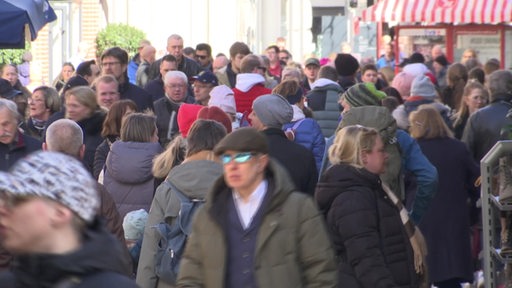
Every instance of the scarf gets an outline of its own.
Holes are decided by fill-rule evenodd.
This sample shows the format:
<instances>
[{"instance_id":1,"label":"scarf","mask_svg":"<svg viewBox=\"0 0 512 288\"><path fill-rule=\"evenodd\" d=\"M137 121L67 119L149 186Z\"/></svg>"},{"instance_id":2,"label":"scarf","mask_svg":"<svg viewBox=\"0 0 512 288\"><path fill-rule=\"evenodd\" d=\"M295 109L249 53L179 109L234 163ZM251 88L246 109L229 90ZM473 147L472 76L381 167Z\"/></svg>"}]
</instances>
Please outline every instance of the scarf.
<instances>
[{"instance_id":1,"label":"scarf","mask_svg":"<svg viewBox=\"0 0 512 288\"><path fill-rule=\"evenodd\" d=\"M428 287L427 267L426 263L427 247L424 237L418 227L416 227L409 217L408 212L401 202L389 187L384 183L382 183L382 187L385 193L398 209L402 223L404 226L414 253L414 264L415 270L419 277L420 281L420 287Z\"/></svg>"}]
</instances>

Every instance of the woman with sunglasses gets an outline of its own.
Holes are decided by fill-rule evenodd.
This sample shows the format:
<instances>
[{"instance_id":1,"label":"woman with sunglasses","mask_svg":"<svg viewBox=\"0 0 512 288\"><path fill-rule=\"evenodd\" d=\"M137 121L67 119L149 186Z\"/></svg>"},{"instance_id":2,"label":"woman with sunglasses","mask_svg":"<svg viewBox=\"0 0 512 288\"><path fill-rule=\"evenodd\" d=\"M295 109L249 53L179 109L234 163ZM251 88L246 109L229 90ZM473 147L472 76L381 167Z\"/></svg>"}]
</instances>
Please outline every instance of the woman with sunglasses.
<instances>
[{"instance_id":1,"label":"woman with sunglasses","mask_svg":"<svg viewBox=\"0 0 512 288\"><path fill-rule=\"evenodd\" d=\"M419 231L409 219L405 208L401 207L401 202L379 178L384 172L388 156L384 149L384 144L377 130L357 125L344 127L337 133L333 144L329 149L329 160L333 164L322 176L317 186L315 198L320 208L326 216L327 224L338 260L338 287L420 287L420 276L425 274Z\"/></svg>"},{"instance_id":2,"label":"woman with sunglasses","mask_svg":"<svg viewBox=\"0 0 512 288\"><path fill-rule=\"evenodd\" d=\"M209 191L215 180L221 176L223 172L222 167L218 158L214 156L213 148L227 133L225 127L217 121L209 120L196 120L190 129L187 138L186 155L182 163L172 169L165 180L165 182L169 182L188 197L195 198L205 198L207 191ZM171 225L178 215L180 208L180 202L175 194L167 183L162 183L157 189L151 206L147 222L145 226L144 236L137 274L137 284L141 287L173 287L173 283L165 283L159 279L155 273L155 261L154 256L158 248L158 244L160 237L157 230L152 227L164 221Z\"/></svg>"}]
</instances>

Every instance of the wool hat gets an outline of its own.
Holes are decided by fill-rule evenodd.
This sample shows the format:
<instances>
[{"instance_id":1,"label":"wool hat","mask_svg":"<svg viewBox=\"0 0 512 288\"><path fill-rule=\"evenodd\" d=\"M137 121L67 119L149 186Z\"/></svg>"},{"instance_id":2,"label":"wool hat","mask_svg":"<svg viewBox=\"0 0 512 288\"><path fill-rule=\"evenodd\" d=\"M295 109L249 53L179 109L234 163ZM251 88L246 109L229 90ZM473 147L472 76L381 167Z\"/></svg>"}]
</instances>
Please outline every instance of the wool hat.
<instances>
[{"instance_id":1,"label":"wool hat","mask_svg":"<svg viewBox=\"0 0 512 288\"><path fill-rule=\"evenodd\" d=\"M253 105L253 110L263 125L267 127L280 128L285 124L291 122L293 115L293 109L287 100L283 97L279 95L275 94L267 94L258 97L254 100Z\"/></svg>"},{"instance_id":2,"label":"wool hat","mask_svg":"<svg viewBox=\"0 0 512 288\"><path fill-rule=\"evenodd\" d=\"M320 61L316 58L310 58L305 61L305 65L304 66L306 67L310 65L314 65L318 67L320 67Z\"/></svg>"},{"instance_id":3,"label":"wool hat","mask_svg":"<svg viewBox=\"0 0 512 288\"><path fill-rule=\"evenodd\" d=\"M220 85L213 88L210 92L210 98L207 106L216 106L220 108L225 112L231 114L236 114L236 103L234 97L234 93L228 86L224 85Z\"/></svg>"},{"instance_id":4,"label":"wool hat","mask_svg":"<svg viewBox=\"0 0 512 288\"><path fill-rule=\"evenodd\" d=\"M226 129L227 133L231 133L232 129L232 124L230 119L228 115L220 108L215 106L209 107L204 106L206 107L201 108L201 109L197 115L197 119L215 120L216 121L222 124Z\"/></svg>"},{"instance_id":5,"label":"wool hat","mask_svg":"<svg viewBox=\"0 0 512 288\"><path fill-rule=\"evenodd\" d=\"M413 80L411 88L411 96L419 96L428 99L433 99L438 96L434 85L431 81L430 78L425 75L419 75Z\"/></svg>"},{"instance_id":6,"label":"wool hat","mask_svg":"<svg viewBox=\"0 0 512 288\"><path fill-rule=\"evenodd\" d=\"M177 114L177 121L179 130L182 136L182 137L186 138L189 130L192 125L197 118L197 116L198 112L205 106L194 104L182 103L184 104L181 104Z\"/></svg>"},{"instance_id":7,"label":"wool hat","mask_svg":"<svg viewBox=\"0 0 512 288\"><path fill-rule=\"evenodd\" d=\"M70 78L69 79L64 86L62 90L62 93L64 93L71 89L72 88L79 86L89 86L89 82L86 79L79 75L78 75Z\"/></svg>"},{"instance_id":8,"label":"wool hat","mask_svg":"<svg viewBox=\"0 0 512 288\"><path fill-rule=\"evenodd\" d=\"M351 76L355 74L359 68L359 63L357 59L353 56L350 54L343 53L339 53L336 57L334 63L335 61L335 66L336 70L340 76Z\"/></svg>"},{"instance_id":9,"label":"wool hat","mask_svg":"<svg viewBox=\"0 0 512 288\"><path fill-rule=\"evenodd\" d=\"M402 98L406 98L410 96L410 92L412 83L415 77L411 74L404 72L399 72L394 78L391 84L391 86L395 88L400 94Z\"/></svg>"},{"instance_id":10,"label":"wool hat","mask_svg":"<svg viewBox=\"0 0 512 288\"><path fill-rule=\"evenodd\" d=\"M1 97L12 100L14 97L15 96L19 94L22 94L22 92L13 88L8 80L1 78L0 79L0 97Z\"/></svg>"},{"instance_id":11,"label":"wool hat","mask_svg":"<svg viewBox=\"0 0 512 288\"><path fill-rule=\"evenodd\" d=\"M243 127L236 130L229 134L225 137L215 146L214 151L215 155L219 156L229 150L243 152L252 152L266 154L269 152L268 141L266 137L256 129L249 127Z\"/></svg>"},{"instance_id":12,"label":"wool hat","mask_svg":"<svg viewBox=\"0 0 512 288\"><path fill-rule=\"evenodd\" d=\"M409 62L410 64L415 63L423 63L425 62L425 58L424 57L421 53L417 52L414 52L409 58Z\"/></svg>"},{"instance_id":13,"label":"wool hat","mask_svg":"<svg viewBox=\"0 0 512 288\"><path fill-rule=\"evenodd\" d=\"M372 106L381 106L381 101L388 96L384 92L377 90L373 83L366 82L364 83L359 83L349 88L342 96L348 103L351 107Z\"/></svg>"},{"instance_id":14,"label":"wool hat","mask_svg":"<svg viewBox=\"0 0 512 288\"><path fill-rule=\"evenodd\" d=\"M143 237L145 225L148 217L148 213L143 209L138 210L130 211L125 216L122 224L124 232L124 236L126 240L138 240Z\"/></svg>"},{"instance_id":15,"label":"wool hat","mask_svg":"<svg viewBox=\"0 0 512 288\"><path fill-rule=\"evenodd\" d=\"M81 218L87 222L92 222L99 208L100 202L99 196L96 187L96 181L92 178L90 173L86 170L81 162L74 158L61 153L45 151L37 151L20 160L11 168L9 172L0 172L0 192L9 194L13 196L35 196L47 198L55 201L67 207L74 212Z\"/></svg>"},{"instance_id":16,"label":"wool hat","mask_svg":"<svg viewBox=\"0 0 512 288\"><path fill-rule=\"evenodd\" d=\"M446 57L443 55L441 55L437 57L434 60L434 62L436 62L441 65L445 67L449 65L450 64Z\"/></svg>"},{"instance_id":17,"label":"wool hat","mask_svg":"<svg viewBox=\"0 0 512 288\"><path fill-rule=\"evenodd\" d=\"M215 74L209 71L202 71L196 76L192 77L195 81L199 81L199 82L212 84L214 86L218 86L218 79Z\"/></svg>"}]
</instances>

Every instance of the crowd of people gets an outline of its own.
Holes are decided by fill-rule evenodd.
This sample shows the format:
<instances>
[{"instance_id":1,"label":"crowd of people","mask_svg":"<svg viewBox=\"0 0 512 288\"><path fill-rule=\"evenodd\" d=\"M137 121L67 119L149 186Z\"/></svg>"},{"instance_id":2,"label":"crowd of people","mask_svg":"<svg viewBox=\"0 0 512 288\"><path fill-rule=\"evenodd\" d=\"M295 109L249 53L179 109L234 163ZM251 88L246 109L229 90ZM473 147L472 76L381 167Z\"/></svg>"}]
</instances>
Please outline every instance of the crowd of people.
<instances>
[{"instance_id":1,"label":"crowd of people","mask_svg":"<svg viewBox=\"0 0 512 288\"><path fill-rule=\"evenodd\" d=\"M5 63L0 70L0 266L0 287L428 287L451 288L474 282L474 274L479 268L479 189L475 184L480 172L477 163L503 135L501 129L512 106L512 71L501 70L499 61L492 59L481 65L476 52L468 48L459 62L450 63L439 45L433 46L431 56L415 52L398 64L391 42L377 61L358 61L352 54L338 53L331 59L310 58L298 63L284 46L271 45L258 55L242 42L232 43L228 54L213 55L209 43L184 48L184 38L173 33L167 40L167 55L156 60L156 50L147 39L140 42L138 53L131 58L123 47L107 48L98 59L83 60L78 66L66 62L54 84L29 91L21 84L18 66ZM167 250L180 264L163 263L161 225L190 227L184 251ZM197 202L203 203L189 224L182 223L182 208ZM509 245L510 222L501 227L504 245ZM161 271L179 268L175 278Z\"/></svg>"}]
</instances>

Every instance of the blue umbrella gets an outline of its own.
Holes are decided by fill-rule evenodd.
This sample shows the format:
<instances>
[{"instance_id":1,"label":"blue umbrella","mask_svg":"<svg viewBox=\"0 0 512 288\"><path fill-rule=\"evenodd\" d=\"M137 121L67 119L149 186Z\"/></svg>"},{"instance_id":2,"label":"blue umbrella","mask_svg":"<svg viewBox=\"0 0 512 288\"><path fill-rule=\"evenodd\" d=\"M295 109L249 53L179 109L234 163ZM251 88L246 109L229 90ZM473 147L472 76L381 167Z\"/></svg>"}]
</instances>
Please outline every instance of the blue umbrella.
<instances>
[{"instance_id":1,"label":"blue umbrella","mask_svg":"<svg viewBox=\"0 0 512 288\"><path fill-rule=\"evenodd\" d=\"M0 48L24 48L25 44L25 25L28 25L30 33L30 40L32 41L36 39L38 31L48 23L54 21L57 17L47 0L0 0Z\"/></svg>"}]
</instances>

